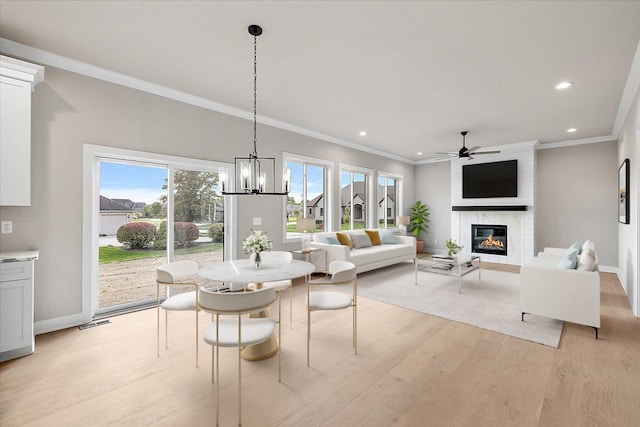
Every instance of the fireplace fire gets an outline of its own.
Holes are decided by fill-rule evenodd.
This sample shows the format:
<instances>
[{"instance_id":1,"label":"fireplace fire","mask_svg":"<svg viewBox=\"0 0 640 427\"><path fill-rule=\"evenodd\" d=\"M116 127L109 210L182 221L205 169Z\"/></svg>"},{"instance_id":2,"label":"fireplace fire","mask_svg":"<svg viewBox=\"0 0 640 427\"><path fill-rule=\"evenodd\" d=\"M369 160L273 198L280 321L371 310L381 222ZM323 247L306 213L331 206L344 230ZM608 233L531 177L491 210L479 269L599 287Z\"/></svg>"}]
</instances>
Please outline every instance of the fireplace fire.
<instances>
[{"instance_id":1,"label":"fireplace fire","mask_svg":"<svg viewBox=\"0 0 640 427\"><path fill-rule=\"evenodd\" d=\"M507 225L494 225L472 224L471 229L472 253L483 253L506 256L507 254Z\"/></svg>"}]
</instances>

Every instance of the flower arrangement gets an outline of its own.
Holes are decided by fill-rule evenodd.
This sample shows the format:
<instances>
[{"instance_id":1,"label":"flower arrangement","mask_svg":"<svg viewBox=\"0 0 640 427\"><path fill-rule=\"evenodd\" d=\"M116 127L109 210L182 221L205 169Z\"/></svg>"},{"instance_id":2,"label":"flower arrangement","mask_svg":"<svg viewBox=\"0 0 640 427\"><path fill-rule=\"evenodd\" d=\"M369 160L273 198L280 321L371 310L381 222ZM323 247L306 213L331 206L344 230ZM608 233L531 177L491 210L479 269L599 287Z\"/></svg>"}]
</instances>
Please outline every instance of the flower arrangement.
<instances>
[{"instance_id":1,"label":"flower arrangement","mask_svg":"<svg viewBox=\"0 0 640 427\"><path fill-rule=\"evenodd\" d=\"M258 255L263 251L269 251L272 247L272 243L271 239L267 236L266 232L259 230L251 230L250 234L243 242L242 247L245 253L254 253Z\"/></svg>"}]
</instances>

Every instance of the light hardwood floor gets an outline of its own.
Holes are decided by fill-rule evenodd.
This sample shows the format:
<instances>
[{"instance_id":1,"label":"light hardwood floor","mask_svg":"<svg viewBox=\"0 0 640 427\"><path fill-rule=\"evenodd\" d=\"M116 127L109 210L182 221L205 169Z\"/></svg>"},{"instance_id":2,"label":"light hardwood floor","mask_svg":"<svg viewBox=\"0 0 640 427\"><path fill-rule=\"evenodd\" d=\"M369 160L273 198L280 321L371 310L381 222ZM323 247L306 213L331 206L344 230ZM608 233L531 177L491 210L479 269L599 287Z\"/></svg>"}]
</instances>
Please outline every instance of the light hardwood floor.
<instances>
[{"instance_id":1,"label":"light hardwood floor","mask_svg":"<svg viewBox=\"0 0 640 427\"><path fill-rule=\"evenodd\" d=\"M243 424L247 426L399 426L640 426L640 320L634 317L620 284L614 274L601 273L602 327L597 341L591 328L565 323L560 348L556 349L363 298L359 299L359 354L355 357L351 346L350 311L313 313L311 368L306 367L306 337L305 286L298 282L294 287L294 329L289 328L287 295L283 296L283 383L277 382L277 358L256 362L243 362ZM167 426L201 426L215 424L215 386L210 381L210 346L201 344L198 369L194 365L193 315L189 313L170 313L169 348L156 357L155 310L146 310L111 318L111 324L83 330L75 328L37 336L35 354L0 364L0 427L21 426L156 425ZM236 424L237 358L235 350L221 348L221 425L228 426ZM200 313L201 332L208 326L210 316ZM506 267L486 265L497 270Z\"/></svg>"}]
</instances>

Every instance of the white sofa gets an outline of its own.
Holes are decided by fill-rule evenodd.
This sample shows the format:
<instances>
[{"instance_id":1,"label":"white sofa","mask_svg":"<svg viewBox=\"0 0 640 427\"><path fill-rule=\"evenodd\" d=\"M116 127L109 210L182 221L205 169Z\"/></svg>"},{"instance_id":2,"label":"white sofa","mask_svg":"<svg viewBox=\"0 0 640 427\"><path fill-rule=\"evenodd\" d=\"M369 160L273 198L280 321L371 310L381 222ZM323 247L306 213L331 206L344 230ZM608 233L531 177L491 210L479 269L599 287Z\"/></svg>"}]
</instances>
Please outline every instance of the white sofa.
<instances>
[{"instance_id":1,"label":"white sofa","mask_svg":"<svg viewBox=\"0 0 640 427\"><path fill-rule=\"evenodd\" d=\"M326 238L330 237L336 238L336 232L314 233L311 246L325 251L327 256L327 265L336 260L340 260L352 262L356 265L358 274L364 272L410 260L415 260L416 256L416 239L412 236L403 236L395 235L395 244L382 244L369 247L351 249L347 246L338 244L328 244ZM364 230L358 230L354 231L344 231L347 235L358 234L365 234Z\"/></svg>"},{"instance_id":2,"label":"white sofa","mask_svg":"<svg viewBox=\"0 0 640 427\"><path fill-rule=\"evenodd\" d=\"M578 262L578 269L565 268L557 267L561 260L565 258L569 249L565 248L547 248L532 259L531 264L521 267L521 275L520 300L523 322L525 314L534 314L593 327L597 338L600 325L600 278L597 265L597 257L592 242L586 241L581 250L586 251L585 246L592 247L595 262L582 264ZM585 251L582 256L586 255Z\"/></svg>"}]
</instances>

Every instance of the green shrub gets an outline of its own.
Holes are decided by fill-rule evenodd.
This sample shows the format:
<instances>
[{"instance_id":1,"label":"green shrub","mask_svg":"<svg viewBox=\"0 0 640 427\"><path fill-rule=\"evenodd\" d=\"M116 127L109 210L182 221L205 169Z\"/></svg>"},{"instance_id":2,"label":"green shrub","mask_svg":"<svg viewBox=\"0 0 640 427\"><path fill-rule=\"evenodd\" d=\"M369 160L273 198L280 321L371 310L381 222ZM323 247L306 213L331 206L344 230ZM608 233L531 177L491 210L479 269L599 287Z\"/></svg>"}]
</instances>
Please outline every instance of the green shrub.
<instances>
[{"instance_id":1,"label":"green shrub","mask_svg":"<svg viewBox=\"0 0 640 427\"><path fill-rule=\"evenodd\" d=\"M118 230L116 236L117 240L131 249L141 249L146 247L154 241L156 234L156 226L152 224L144 222L133 222L122 225Z\"/></svg>"},{"instance_id":2,"label":"green shrub","mask_svg":"<svg viewBox=\"0 0 640 427\"><path fill-rule=\"evenodd\" d=\"M175 240L176 246L188 246L191 242L196 240L199 238L200 234L198 227L193 223L189 222L175 222L174 225L175 236Z\"/></svg>"},{"instance_id":3,"label":"green shrub","mask_svg":"<svg viewBox=\"0 0 640 427\"><path fill-rule=\"evenodd\" d=\"M156 233L154 243L154 248L159 249L166 249L167 245L167 224L166 220L161 222Z\"/></svg>"},{"instance_id":4,"label":"green shrub","mask_svg":"<svg viewBox=\"0 0 640 427\"><path fill-rule=\"evenodd\" d=\"M211 242L216 243L224 243L223 224L221 223L215 223L210 226L207 233L210 238L212 239Z\"/></svg>"}]
</instances>

